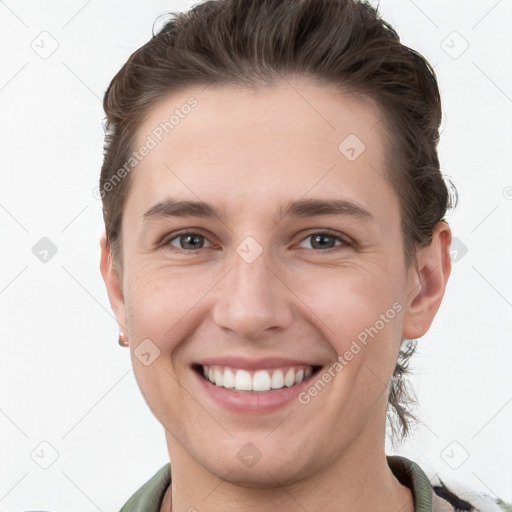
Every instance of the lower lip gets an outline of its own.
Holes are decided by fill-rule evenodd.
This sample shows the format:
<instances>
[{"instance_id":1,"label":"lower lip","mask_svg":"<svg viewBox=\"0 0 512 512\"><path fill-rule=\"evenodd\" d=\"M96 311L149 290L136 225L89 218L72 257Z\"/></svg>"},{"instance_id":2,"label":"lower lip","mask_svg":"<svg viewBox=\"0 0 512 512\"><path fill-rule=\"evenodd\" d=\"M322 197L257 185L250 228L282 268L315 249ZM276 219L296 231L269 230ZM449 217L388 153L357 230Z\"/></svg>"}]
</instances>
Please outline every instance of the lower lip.
<instances>
[{"instance_id":1,"label":"lower lip","mask_svg":"<svg viewBox=\"0 0 512 512\"><path fill-rule=\"evenodd\" d=\"M199 375L196 371L192 370L204 390L215 402L228 409L236 412L245 413L269 413L277 410L297 399L298 395L308 387L311 383L311 378L319 372L316 372L307 379L296 385L266 392L239 392L215 385L210 382Z\"/></svg>"}]
</instances>

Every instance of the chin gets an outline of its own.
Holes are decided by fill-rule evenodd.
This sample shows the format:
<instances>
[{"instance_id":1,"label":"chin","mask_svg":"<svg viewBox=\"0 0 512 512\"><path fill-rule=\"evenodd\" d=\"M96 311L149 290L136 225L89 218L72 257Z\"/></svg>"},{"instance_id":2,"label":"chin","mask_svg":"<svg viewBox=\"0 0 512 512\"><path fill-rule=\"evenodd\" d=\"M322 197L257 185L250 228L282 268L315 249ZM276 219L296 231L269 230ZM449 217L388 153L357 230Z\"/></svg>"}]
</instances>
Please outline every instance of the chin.
<instances>
[{"instance_id":1,"label":"chin","mask_svg":"<svg viewBox=\"0 0 512 512\"><path fill-rule=\"evenodd\" d=\"M261 454L261 459L250 461L238 460L238 457L203 461L205 469L219 478L227 482L240 487L259 489L266 489L277 488L297 482L305 478L316 469L313 464L297 460L297 454L290 453L285 458L282 453L278 458L271 449L268 456Z\"/></svg>"},{"instance_id":2,"label":"chin","mask_svg":"<svg viewBox=\"0 0 512 512\"><path fill-rule=\"evenodd\" d=\"M273 489L282 488L282 486L292 484L302 479L299 476L289 471L285 473L274 467L268 467L263 465L258 468L240 468L240 466L233 467L219 475L220 467L214 467L212 469L216 475L224 481L242 488L255 489Z\"/></svg>"}]
</instances>

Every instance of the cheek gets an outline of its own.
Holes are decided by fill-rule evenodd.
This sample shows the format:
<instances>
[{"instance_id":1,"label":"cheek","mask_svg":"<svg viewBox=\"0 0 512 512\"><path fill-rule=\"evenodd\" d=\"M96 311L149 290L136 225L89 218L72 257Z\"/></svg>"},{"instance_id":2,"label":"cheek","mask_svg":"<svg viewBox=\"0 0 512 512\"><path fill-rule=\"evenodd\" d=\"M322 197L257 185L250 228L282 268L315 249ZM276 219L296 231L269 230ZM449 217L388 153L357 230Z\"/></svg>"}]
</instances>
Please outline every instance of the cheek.
<instances>
[{"instance_id":1,"label":"cheek","mask_svg":"<svg viewBox=\"0 0 512 512\"><path fill-rule=\"evenodd\" d=\"M398 267L394 269L369 266L365 268L354 268L333 269L329 273L322 269L312 272L308 278L296 281L299 296L313 313L310 317L316 328L322 331L323 336L335 352L332 360L338 359L322 376L335 386L338 405L334 417L347 407L361 411L361 418L367 416L368 408L386 391L386 384L393 372L401 339L403 307L402 305L405 282L401 277ZM387 279L382 276L394 276Z\"/></svg>"},{"instance_id":2,"label":"cheek","mask_svg":"<svg viewBox=\"0 0 512 512\"><path fill-rule=\"evenodd\" d=\"M128 322L136 336L140 339L148 338L154 341L162 351L168 351L172 349L181 332L186 328L188 317L193 315L194 311L219 279L218 275L202 271L177 267L173 269L167 265L150 266L143 263L131 270L132 277L126 284L125 301L127 308Z\"/></svg>"},{"instance_id":3,"label":"cheek","mask_svg":"<svg viewBox=\"0 0 512 512\"><path fill-rule=\"evenodd\" d=\"M402 301L405 282L400 279L400 274L380 268L365 268L320 269L310 272L307 278L295 278L295 289L302 302L312 311L311 318L322 330L339 355L349 348L353 340L364 342L366 338L381 336L399 336L401 319ZM395 279L389 280L382 277L386 275L393 275Z\"/></svg>"},{"instance_id":4,"label":"cheek","mask_svg":"<svg viewBox=\"0 0 512 512\"><path fill-rule=\"evenodd\" d=\"M209 276L204 272L181 268L172 268L167 265L150 265L141 261L130 269L130 277L125 284L125 299L128 323L133 343L131 350L132 363L136 380L148 406L159 420L171 431L177 434L182 427L179 419L182 412L190 409L190 404L178 383L185 368L174 365L179 359L182 341L190 338L197 327L198 312L202 304L201 299L205 296L215 283L214 276ZM143 353L149 353L146 359Z\"/></svg>"},{"instance_id":5,"label":"cheek","mask_svg":"<svg viewBox=\"0 0 512 512\"><path fill-rule=\"evenodd\" d=\"M353 340L363 341L375 338L375 329L379 330L379 335L401 336L401 317L395 304L400 303L405 285L398 268L387 268L380 260L379 265L355 266L344 266L337 268L317 267L310 265L305 268L286 269L281 277L294 293L288 300L295 311L299 323L307 321L323 332L324 336L339 355L350 349ZM134 268L130 269L130 276L125 285L125 299L130 330L139 341L148 338L155 342L162 351L171 352L180 339L185 339L189 329L197 328L198 314L206 314L205 305L210 303L207 296L221 282L223 273L218 268L171 266L167 264L151 265L142 261Z\"/></svg>"},{"instance_id":6,"label":"cheek","mask_svg":"<svg viewBox=\"0 0 512 512\"><path fill-rule=\"evenodd\" d=\"M324 401L314 399L325 385L332 386L332 409L328 427L335 429L340 416L350 410L354 428L360 428L375 404L386 392L388 381L393 372L400 343L403 311L402 301L406 282L397 266L394 270L387 268L388 274L378 267L333 269L329 274L324 268L310 273L307 279L296 280L298 294L305 304L303 311L310 310L309 319L322 333L324 338L336 353L333 357L333 364L320 375L302 397L313 415L325 415ZM382 276L394 276L387 279Z\"/></svg>"}]
</instances>

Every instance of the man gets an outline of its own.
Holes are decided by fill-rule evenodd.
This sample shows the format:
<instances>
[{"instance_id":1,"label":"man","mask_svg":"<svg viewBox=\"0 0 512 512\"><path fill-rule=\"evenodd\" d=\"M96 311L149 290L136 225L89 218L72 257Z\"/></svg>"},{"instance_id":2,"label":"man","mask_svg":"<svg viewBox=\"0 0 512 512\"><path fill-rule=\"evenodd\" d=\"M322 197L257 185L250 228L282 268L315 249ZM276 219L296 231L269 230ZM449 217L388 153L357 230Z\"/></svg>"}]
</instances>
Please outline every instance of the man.
<instances>
[{"instance_id":1,"label":"man","mask_svg":"<svg viewBox=\"0 0 512 512\"><path fill-rule=\"evenodd\" d=\"M449 202L437 155L441 109L434 73L424 58L400 43L395 33L369 5L345 0L218 0L202 4L170 21L153 39L133 54L112 82L104 98L108 129L100 187L107 235L102 241L101 271L122 333L119 341L130 348L137 382L152 412L164 427L170 460L122 509L151 511L338 510L420 511L477 510L472 504L442 485L433 488L421 468L404 457L386 457L384 450L386 414L390 407L398 416L398 428L407 433L409 416L402 392L408 342L426 334L442 300L450 269L451 230L443 218Z\"/></svg>"}]
</instances>

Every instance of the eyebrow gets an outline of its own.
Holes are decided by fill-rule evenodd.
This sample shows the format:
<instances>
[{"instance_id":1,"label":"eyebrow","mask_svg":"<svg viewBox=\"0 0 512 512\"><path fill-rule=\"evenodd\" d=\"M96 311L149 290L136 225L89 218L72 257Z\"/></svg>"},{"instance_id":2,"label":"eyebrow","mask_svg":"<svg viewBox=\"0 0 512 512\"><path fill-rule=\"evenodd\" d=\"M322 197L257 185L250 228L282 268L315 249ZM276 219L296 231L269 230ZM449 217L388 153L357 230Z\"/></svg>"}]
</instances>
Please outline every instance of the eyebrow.
<instances>
[{"instance_id":1,"label":"eyebrow","mask_svg":"<svg viewBox=\"0 0 512 512\"><path fill-rule=\"evenodd\" d=\"M281 206L279 210L279 218L288 217L310 217L326 215L343 216L348 216L368 220L373 218L372 214L366 209L357 203L346 200L302 199L293 201ZM181 200L170 198L153 206L142 215L145 222L154 219L172 217L191 217L216 218L221 221L225 221L229 216L224 208L220 209L209 203L201 201Z\"/></svg>"}]
</instances>

